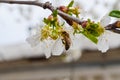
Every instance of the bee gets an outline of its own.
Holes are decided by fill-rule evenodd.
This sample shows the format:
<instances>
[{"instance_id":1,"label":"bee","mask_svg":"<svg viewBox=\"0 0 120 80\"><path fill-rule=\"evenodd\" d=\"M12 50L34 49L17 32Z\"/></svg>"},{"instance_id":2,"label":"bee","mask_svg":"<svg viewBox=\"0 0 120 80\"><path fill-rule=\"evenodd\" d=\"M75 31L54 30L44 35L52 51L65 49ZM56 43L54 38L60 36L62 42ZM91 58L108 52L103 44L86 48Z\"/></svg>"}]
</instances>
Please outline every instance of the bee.
<instances>
[{"instance_id":1,"label":"bee","mask_svg":"<svg viewBox=\"0 0 120 80\"><path fill-rule=\"evenodd\" d=\"M69 35L66 31L62 31L62 35L61 33L62 37L62 42L65 46L65 49L68 50L70 48L71 44L71 40Z\"/></svg>"},{"instance_id":2,"label":"bee","mask_svg":"<svg viewBox=\"0 0 120 80\"><path fill-rule=\"evenodd\" d=\"M118 22L115 22L116 27L119 28L120 28L120 21L116 21Z\"/></svg>"}]
</instances>

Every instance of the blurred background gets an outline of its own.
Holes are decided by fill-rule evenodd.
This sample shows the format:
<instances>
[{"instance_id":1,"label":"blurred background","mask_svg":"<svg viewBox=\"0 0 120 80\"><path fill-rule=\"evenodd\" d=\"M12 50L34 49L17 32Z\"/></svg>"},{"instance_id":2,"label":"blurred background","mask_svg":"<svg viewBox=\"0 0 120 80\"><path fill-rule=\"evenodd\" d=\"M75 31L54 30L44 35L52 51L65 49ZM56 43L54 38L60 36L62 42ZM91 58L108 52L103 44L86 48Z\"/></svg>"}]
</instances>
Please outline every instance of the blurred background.
<instances>
[{"instance_id":1,"label":"blurred background","mask_svg":"<svg viewBox=\"0 0 120 80\"><path fill-rule=\"evenodd\" d=\"M64 53L60 56L53 56L48 59L46 59L40 48L41 47L32 47L26 42L26 38L29 37L33 28L39 25L43 25L42 21L44 17L46 17L52 13L48 9L45 10L39 7L35 6L22 5L18 5L14 4L14 5L0 3L0 80L120 80L120 35L118 34L112 33L110 32L108 36L108 40L110 47L110 48L107 53L102 53L97 50L96 46L87 39L83 37L80 40L80 48L75 50L70 50L66 53L64 55ZM89 18L93 20L98 21L106 14L110 11L114 9L120 10L120 0L73 0L75 1L75 5L80 6L81 9L86 13L81 16L85 19ZM56 7L62 5L66 5L71 1L69 0L35 0L37 1L44 2L49 1ZM115 20L113 17L111 23Z\"/></svg>"}]
</instances>

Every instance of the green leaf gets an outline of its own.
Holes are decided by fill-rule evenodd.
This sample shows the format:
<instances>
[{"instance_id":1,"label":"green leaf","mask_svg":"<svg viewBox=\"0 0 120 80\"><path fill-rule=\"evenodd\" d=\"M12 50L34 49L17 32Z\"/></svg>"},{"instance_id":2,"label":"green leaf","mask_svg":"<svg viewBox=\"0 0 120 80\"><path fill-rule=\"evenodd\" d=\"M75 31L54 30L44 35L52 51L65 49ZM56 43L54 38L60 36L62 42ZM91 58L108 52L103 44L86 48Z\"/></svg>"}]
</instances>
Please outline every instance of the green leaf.
<instances>
[{"instance_id":1,"label":"green leaf","mask_svg":"<svg viewBox=\"0 0 120 80\"><path fill-rule=\"evenodd\" d=\"M54 17L57 17L58 13L57 10L54 10L52 14Z\"/></svg>"},{"instance_id":2,"label":"green leaf","mask_svg":"<svg viewBox=\"0 0 120 80\"><path fill-rule=\"evenodd\" d=\"M67 8L68 6L68 8L73 6L74 2L73 0L68 4Z\"/></svg>"},{"instance_id":3,"label":"green leaf","mask_svg":"<svg viewBox=\"0 0 120 80\"><path fill-rule=\"evenodd\" d=\"M97 44L98 40L96 37L84 31L85 32L81 33L89 39L96 44Z\"/></svg>"},{"instance_id":4,"label":"green leaf","mask_svg":"<svg viewBox=\"0 0 120 80\"><path fill-rule=\"evenodd\" d=\"M118 10L112 10L109 14L109 16L113 17L120 18L120 11Z\"/></svg>"},{"instance_id":5,"label":"green leaf","mask_svg":"<svg viewBox=\"0 0 120 80\"><path fill-rule=\"evenodd\" d=\"M43 22L44 20L44 23L48 24L49 23L48 19L44 18Z\"/></svg>"},{"instance_id":6,"label":"green leaf","mask_svg":"<svg viewBox=\"0 0 120 80\"><path fill-rule=\"evenodd\" d=\"M91 31L91 34L96 37L99 37L100 35L97 31L93 30L95 31Z\"/></svg>"},{"instance_id":7,"label":"green leaf","mask_svg":"<svg viewBox=\"0 0 120 80\"><path fill-rule=\"evenodd\" d=\"M92 25L91 23L91 27L95 29L97 29L99 27L98 24L93 23Z\"/></svg>"}]
</instances>

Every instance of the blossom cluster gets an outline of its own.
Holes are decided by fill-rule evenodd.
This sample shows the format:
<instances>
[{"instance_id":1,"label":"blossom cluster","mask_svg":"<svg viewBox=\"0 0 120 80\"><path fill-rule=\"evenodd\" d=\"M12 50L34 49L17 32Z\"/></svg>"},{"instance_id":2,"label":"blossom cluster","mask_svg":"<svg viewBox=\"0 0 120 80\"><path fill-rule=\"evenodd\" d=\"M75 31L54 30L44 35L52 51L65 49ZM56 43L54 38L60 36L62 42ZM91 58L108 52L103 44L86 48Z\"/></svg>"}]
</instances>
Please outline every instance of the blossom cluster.
<instances>
[{"instance_id":1,"label":"blossom cluster","mask_svg":"<svg viewBox=\"0 0 120 80\"><path fill-rule=\"evenodd\" d=\"M66 29L66 26L62 23L59 22L58 13L56 9L53 13L48 16L48 18L44 18L44 20L43 20L45 25L41 28L37 28L36 34L28 38L27 39L28 43L29 43L33 46L37 46L39 44L45 44L43 45L46 50L44 52L47 58L48 58L52 55L61 55L65 50L69 50L73 44L72 44L74 40L73 41L74 36L81 34L88 38L90 40L97 45L99 51L106 52L109 48L109 46L106 37L106 31L104 27L109 23L111 19L109 15L105 15L101 20L100 22L96 22L92 21L89 19L85 21L84 21L80 24L77 23L73 21L67 22L71 24L72 29ZM67 14L71 16L75 16L75 17L79 18L80 12L79 7L73 7L73 5L74 1L72 1L67 5L69 6L62 6L58 7L58 9Z\"/></svg>"}]
</instances>

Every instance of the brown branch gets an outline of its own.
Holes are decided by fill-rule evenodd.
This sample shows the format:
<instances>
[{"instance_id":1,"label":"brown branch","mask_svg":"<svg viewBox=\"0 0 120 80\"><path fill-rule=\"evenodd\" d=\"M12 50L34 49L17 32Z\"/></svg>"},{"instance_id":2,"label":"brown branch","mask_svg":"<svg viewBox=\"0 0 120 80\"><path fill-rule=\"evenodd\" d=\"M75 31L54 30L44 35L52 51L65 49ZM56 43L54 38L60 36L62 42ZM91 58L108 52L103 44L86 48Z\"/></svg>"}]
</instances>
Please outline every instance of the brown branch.
<instances>
[{"instance_id":1,"label":"brown branch","mask_svg":"<svg viewBox=\"0 0 120 80\"><path fill-rule=\"evenodd\" d=\"M0 0L0 3L4 3L13 4L19 4L32 5L42 7L42 8L51 10L52 12L58 8L53 7L51 3L47 2L46 3L42 3L37 1L12 1L8 0L10 1L6 0ZM68 21L68 20L71 21L71 20L81 25L85 23L87 21L82 21L78 18L71 16L59 10L58 9L58 14L65 20L66 20L67 23L71 25ZM117 22L110 24L109 24L104 28L107 30L108 30L112 31L116 33L119 33L120 35L120 30L116 28L120 28L119 25L120 27L120 22L120 21L115 21ZM119 24L117 23L118 22L119 22Z\"/></svg>"},{"instance_id":2,"label":"brown branch","mask_svg":"<svg viewBox=\"0 0 120 80\"><path fill-rule=\"evenodd\" d=\"M109 24L104 28L107 30L113 31L114 32L120 34L120 21L117 21L111 24Z\"/></svg>"},{"instance_id":3,"label":"brown branch","mask_svg":"<svg viewBox=\"0 0 120 80\"><path fill-rule=\"evenodd\" d=\"M12 1L8 0L10 1L6 0L0 0L0 3L4 3L13 4L19 4L32 5L42 7L42 8L51 10L52 12L58 8L53 7L51 4L52 3L46 2L47 3L43 3L36 1ZM77 18L71 16L59 10L58 9L58 14L63 18L64 17L69 18L67 19L72 20L80 24L81 24L81 21Z\"/></svg>"}]
</instances>

